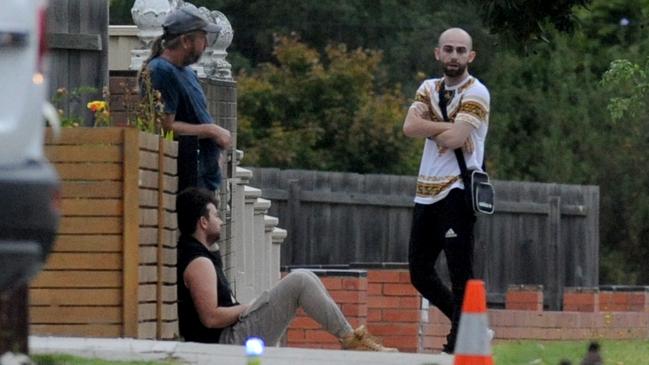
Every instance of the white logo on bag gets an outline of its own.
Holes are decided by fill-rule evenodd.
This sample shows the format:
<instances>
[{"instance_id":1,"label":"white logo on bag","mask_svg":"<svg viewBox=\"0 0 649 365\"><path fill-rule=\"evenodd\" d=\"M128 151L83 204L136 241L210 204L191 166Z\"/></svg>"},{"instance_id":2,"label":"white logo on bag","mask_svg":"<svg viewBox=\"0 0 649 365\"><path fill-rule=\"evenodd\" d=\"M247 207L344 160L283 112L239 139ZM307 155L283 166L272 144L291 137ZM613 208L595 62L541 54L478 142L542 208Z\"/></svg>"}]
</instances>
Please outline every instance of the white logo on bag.
<instances>
[{"instance_id":1,"label":"white logo on bag","mask_svg":"<svg viewBox=\"0 0 649 365\"><path fill-rule=\"evenodd\" d=\"M446 233L445 236L445 238L453 238L457 237L457 235L451 227Z\"/></svg>"}]
</instances>

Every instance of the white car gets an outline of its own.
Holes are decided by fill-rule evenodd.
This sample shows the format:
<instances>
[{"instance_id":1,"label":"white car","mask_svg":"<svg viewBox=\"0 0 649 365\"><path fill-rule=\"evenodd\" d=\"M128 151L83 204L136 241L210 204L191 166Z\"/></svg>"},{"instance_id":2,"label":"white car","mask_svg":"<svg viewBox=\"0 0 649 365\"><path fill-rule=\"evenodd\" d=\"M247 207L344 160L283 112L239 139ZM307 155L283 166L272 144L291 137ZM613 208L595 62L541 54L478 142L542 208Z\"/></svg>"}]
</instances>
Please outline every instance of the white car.
<instances>
[{"instance_id":1,"label":"white car","mask_svg":"<svg viewBox=\"0 0 649 365\"><path fill-rule=\"evenodd\" d=\"M45 123L43 112L46 105L47 79L45 70L46 60L46 42L45 33L47 4L45 0L1 0L0 6L0 125L0 290L26 283L40 268L51 248L55 237L59 219L60 191L57 174L45 158L43 146Z\"/></svg>"}]
</instances>

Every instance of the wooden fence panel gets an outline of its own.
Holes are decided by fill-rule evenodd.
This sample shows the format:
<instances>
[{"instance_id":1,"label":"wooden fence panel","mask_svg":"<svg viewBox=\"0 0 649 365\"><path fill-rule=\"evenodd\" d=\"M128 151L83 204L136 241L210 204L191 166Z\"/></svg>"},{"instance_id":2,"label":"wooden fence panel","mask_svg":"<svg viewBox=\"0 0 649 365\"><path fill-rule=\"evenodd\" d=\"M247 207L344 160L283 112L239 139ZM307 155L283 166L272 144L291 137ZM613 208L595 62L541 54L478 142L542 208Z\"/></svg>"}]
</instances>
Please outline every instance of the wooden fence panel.
<instances>
[{"instance_id":1,"label":"wooden fence panel","mask_svg":"<svg viewBox=\"0 0 649 365\"><path fill-rule=\"evenodd\" d=\"M81 87L91 87L97 89L95 93L83 96L78 99L71 99L69 105L60 105L64 110L72 115L83 117L85 125L93 125L93 115L84 107L89 100L101 98L102 94L102 88L107 85L108 77L108 0L50 0L48 11L48 45L50 49L51 60L50 69L49 95L53 96L58 88L64 88L70 92Z\"/></svg>"},{"instance_id":2,"label":"wooden fence panel","mask_svg":"<svg viewBox=\"0 0 649 365\"><path fill-rule=\"evenodd\" d=\"M78 234L70 235L59 234L56 243L53 247L52 253L61 252L116 252L118 253L122 251L122 242L121 235L82 235Z\"/></svg>"},{"instance_id":3,"label":"wooden fence panel","mask_svg":"<svg viewBox=\"0 0 649 365\"><path fill-rule=\"evenodd\" d=\"M88 289L84 288L79 289L73 288L63 288L59 289L34 289L30 290L30 305L48 305L52 303L59 305L99 305L118 306L122 304L122 298L121 291L116 288L92 288Z\"/></svg>"},{"instance_id":4,"label":"wooden fence panel","mask_svg":"<svg viewBox=\"0 0 649 365\"><path fill-rule=\"evenodd\" d=\"M123 149L124 131L117 129L90 130L85 128L64 130L60 137L55 139L48 131L45 152L59 174L62 184L62 217L56 242L43 270L30 285L30 312L31 332L35 334L64 335L123 336L123 284L125 276L123 270Z\"/></svg>"},{"instance_id":5,"label":"wooden fence panel","mask_svg":"<svg viewBox=\"0 0 649 365\"><path fill-rule=\"evenodd\" d=\"M42 325L32 323L30 326L30 334L48 334L54 336L94 337L109 337L116 338L122 336L122 324L90 324Z\"/></svg>"},{"instance_id":6,"label":"wooden fence panel","mask_svg":"<svg viewBox=\"0 0 649 365\"><path fill-rule=\"evenodd\" d=\"M269 213L279 218L280 226L288 230L288 236L282 248L282 265L344 265L356 262L407 262L408 245L412 216L413 198L416 178L411 176L367 175L349 173L253 168L252 186L262 189L262 197L273 201ZM504 296L509 284L541 284L545 286L546 305L554 309L561 307L562 286L598 286L599 234L599 187L503 181L494 181L497 198L495 216L479 216L476 226L476 247L475 252L476 274L486 280L491 303L504 303ZM442 276L448 277L443 254L437 264Z\"/></svg>"},{"instance_id":7,"label":"wooden fence panel","mask_svg":"<svg viewBox=\"0 0 649 365\"><path fill-rule=\"evenodd\" d=\"M46 154L52 161L62 180L62 217L57 240L43 270L33 281L30 290L31 332L39 335L116 336L144 338L174 338L178 332L175 295L169 295L169 287L175 288L175 213L174 198L177 187L175 163L170 163L178 153L175 143L162 140L156 136L142 133L133 128L80 128L63 130L60 138L55 139L49 132L46 141Z\"/></svg>"},{"instance_id":8,"label":"wooden fence panel","mask_svg":"<svg viewBox=\"0 0 649 365\"><path fill-rule=\"evenodd\" d=\"M178 328L176 298L168 295L169 287L175 289L176 279L175 270L176 262L175 258L176 238L173 233L176 227L175 216L175 193L177 189L177 172L175 160L171 164L169 160L177 155L177 144L150 135L141 134L139 141L139 155L141 159L139 174L139 271L138 290L140 294L138 300L138 338L147 338L171 339L178 336Z\"/></svg>"},{"instance_id":9,"label":"wooden fence panel","mask_svg":"<svg viewBox=\"0 0 649 365\"><path fill-rule=\"evenodd\" d=\"M55 252L50 255L44 268L44 270L120 270L122 266L122 260L121 253L102 253L98 255L95 253L61 253Z\"/></svg>"},{"instance_id":10,"label":"wooden fence panel","mask_svg":"<svg viewBox=\"0 0 649 365\"><path fill-rule=\"evenodd\" d=\"M43 271L31 282L31 288L39 289L50 288L122 288L122 273L119 271L74 270L67 270L65 271Z\"/></svg>"},{"instance_id":11,"label":"wooden fence panel","mask_svg":"<svg viewBox=\"0 0 649 365\"><path fill-rule=\"evenodd\" d=\"M83 324L96 323L117 324L121 323L121 307L109 307L104 305L100 307L82 307L78 306L72 307L41 307L35 306L31 308L30 313L31 323L51 324Z\"/></svg>"}]
</instances>

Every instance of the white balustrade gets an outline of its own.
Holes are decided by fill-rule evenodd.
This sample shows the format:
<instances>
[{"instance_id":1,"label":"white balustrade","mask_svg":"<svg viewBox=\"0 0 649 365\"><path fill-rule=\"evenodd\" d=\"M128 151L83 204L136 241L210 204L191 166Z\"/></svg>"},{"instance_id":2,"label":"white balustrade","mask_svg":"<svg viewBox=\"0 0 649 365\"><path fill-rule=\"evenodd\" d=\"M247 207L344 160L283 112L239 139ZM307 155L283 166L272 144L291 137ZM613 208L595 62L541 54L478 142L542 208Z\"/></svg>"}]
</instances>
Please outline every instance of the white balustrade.
<instances>
[{"instance_id":1,"label":"white balustrade","mask_svg":"<svg viewBox=\"0 0 649 365\"><path fill-rule=\"evenodd\" d=\"M261 190L246 185L252 176L252 171L237 167L235 176L232 180L232 197L231 210L232 243L231 252L232 264L235 269L233 273L229 275L233 280L233 286L236 290L236 295L240 302L245 303L249 302L265 290L269 289L280 279L280 250L281 244L286 236L286 231L275 227L279 222L277 218L266 215L271 205L269 200L261 198Z\"/></svg>"}]
</instances>

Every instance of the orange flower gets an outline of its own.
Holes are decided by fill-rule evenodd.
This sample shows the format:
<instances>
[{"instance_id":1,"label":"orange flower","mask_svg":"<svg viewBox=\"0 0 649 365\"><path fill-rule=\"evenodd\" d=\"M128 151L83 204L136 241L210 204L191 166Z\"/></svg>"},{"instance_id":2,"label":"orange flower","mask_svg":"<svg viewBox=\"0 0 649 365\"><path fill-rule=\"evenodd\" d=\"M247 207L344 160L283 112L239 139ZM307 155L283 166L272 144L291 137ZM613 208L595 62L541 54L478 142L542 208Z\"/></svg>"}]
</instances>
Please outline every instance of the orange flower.
<instances>
[{"instance_id":1,"label":"orange flower","mask_svg":"<svg viewBox=\"0 0 649 365\"><path fill-rule=\"evenodd\" d=\"M93 112L104 111L106 108L106 102L104 101L92 101L87 104L87 108Z\"/></svg>"}]
</instances>

